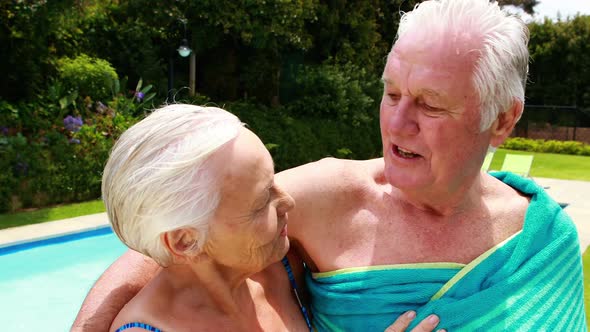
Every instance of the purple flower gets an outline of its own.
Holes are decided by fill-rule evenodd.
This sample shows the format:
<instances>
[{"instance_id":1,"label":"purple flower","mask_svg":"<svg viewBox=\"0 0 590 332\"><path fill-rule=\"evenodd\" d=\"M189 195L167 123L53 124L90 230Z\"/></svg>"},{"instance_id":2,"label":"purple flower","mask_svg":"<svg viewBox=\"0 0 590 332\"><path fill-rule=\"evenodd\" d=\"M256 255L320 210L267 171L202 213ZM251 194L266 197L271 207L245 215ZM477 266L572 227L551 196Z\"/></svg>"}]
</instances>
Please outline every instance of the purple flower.
<instances>
[{"instance_id":1,"label":"purple flower","mask_svg":"<svg viewBox=\"0 0 590 332\"><path fill-rule=\"evenodd\" d=\"M74 138L70 138L72 139L69 139L69 143L72 144L79 144L81 143L79 139Z\"/></svg>"},{"instance_id":2,"label":"purple flower","mask_svg":"<svg viewBox=\"0 0 590 332\"><path fill-rule=\"evenodd\" d=\"M76 117L72 117L71 115L68 115L63 121L65 129L71 132L75 132L79 131L83 124L83 122L80 116Z\"/></svg>"},{"instance_id":3,"label":"purple flower","mask_svg":"<svg viewBox=\"0 0 590 332\"><path fill-rule=\"evenodd\" d=\"M137 93L136 91L135 96L138 100L138 101L142 101L145 96L146 95L142 92L140 91L138 92Z\"/></svg>"},{"instance_id":4,"label":"purple flower","mask_svg":"<svg viewBox=\"0 0 590 332\"><path fill-rule=\"evenodd\" d=\"M9 130L7 127L0 127L0 133L5 136L8 136Z\"/></svg>"},{"instance_id":5,"label":"purple flower","mask_svg":"<svg viewBox=\"0 0 590 332\"><path fill-rule=\"evenodd\" d=\"M107 109L107 106L102 103L100 101L96 103L96 109L98 113L103 114L104 114Z\"/></svg>"}]
</instances>

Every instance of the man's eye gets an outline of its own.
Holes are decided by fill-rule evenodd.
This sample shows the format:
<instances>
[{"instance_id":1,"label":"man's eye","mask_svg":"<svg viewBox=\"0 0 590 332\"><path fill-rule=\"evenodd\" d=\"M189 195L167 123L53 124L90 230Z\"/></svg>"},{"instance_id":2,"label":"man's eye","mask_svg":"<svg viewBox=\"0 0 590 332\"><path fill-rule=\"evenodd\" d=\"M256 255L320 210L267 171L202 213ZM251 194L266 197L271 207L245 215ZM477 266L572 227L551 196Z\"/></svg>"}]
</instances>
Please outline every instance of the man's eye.
<instances>
[{"instance_id":1,"label":"man's eye","mask_svg":"<svg viewBox=\"0 0 590 332\"><path fill-rule=\"evenodd\" d=\"M425 108L423 109L425 109L432 112L436 112L439 111L439 108L431 106L425 103L421 105Z\"/></svg>"},{"instance_id":2,"label":"man's eye","mask_svg":"<svg viewBox=\"0 0 590 332\"><path fill-rule=\"evenodd\" d=\"M443 109L429 105L425 103L422 103L421 106L424 109L427 116L436 117L440 116L444 111Z\"/></svg>"},{"instance_id":3,"label":"man's eye","mask_svg":"<svg viewBox=\"0 0 590 332\"><path fill-rule=\"evenodd\" d=\"M387 95L391 101L395 101L396 102L400 100L400 95L393 93L388 93Z\"/></svg>"}]
</instances>

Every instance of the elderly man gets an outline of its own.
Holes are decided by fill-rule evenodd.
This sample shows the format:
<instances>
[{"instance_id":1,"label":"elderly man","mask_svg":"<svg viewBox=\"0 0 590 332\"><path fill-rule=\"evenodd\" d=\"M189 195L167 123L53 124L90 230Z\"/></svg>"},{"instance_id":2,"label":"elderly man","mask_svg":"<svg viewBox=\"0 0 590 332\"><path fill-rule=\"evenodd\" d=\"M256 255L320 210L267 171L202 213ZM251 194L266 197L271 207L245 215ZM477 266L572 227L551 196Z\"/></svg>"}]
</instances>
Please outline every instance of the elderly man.
<instances>
[{"instance_id":1,"label":"elderly man","mask_svg":"<svg viewBox=\"0 0 590 332\"><path fill-rule=\"evenodd\" d=\"M380 113L384 157L376 160L358 161L326 159L280 173L276 179L295 199L297 206L290 214L289 234L305 259L309 272L306 279L311 296L314 324L318 330L384 330L395 315L411 309L418 312L417 322L433 313L440 316L439 328L450 330L585 330L582 274L577 235L571 220L545 192L531 181L506 173L490 175L479 171L489 146L497 147L508 137L522 113L528 64L528 31L522 21L501 11L497 4L484 0L437 0L424 2L402 17L396 42L388 56L383 74L384 90ZM107 321L111 315L97 305L115 288L130 290L116 299L111 297L103 304L119 308L152 275L153 267L136 254L128 253L105 274L87 300L78 319L82 323L90 316ZM135 268L124 273L117 271L122 265Z\"/></svg>"}]
</instances>

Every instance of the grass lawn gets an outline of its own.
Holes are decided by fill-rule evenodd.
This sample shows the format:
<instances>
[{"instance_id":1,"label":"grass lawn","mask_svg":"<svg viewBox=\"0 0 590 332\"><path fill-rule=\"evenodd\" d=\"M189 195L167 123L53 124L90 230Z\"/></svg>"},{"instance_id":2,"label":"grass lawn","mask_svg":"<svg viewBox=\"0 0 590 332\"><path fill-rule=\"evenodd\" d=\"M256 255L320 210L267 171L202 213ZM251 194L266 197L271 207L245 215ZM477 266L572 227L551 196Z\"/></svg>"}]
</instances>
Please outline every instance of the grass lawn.
<instances>
[{"instance_id":1,"label":"grass lawn","mask_svg":"<svg viewBox=\"0 0 590 332\"><path fill-rule=\"evenodd\" d=\"M521 154L534 155L534 158L530 174L533 177L540 177L560 179L590 181L590 156L581 156L558 154L540 153L499 149L495 153L490 169L493 170L499 170L503 162L506 153L515 154Z\"/></svg>"},{"instance_id":2,"label":"grass lawn","mask_svg":"<svg viewBox=\"0 0 590 332\"><path fill-rule=\"evenodd\" d=\"M104 212L105 210L102 200L95 200L93 201L85 202L40 209L32 211L27 211L8 214L0 214L0 229L11 227L38 223L69 218L86 215Z\"/></svg>"},{"instance_id":3,"label":"grass lawn","mask_svg":"<svg viewBox=\"0 0 590 332\"><path fill-rule=\"evenodd\" d=\"M588 247L583 255L583 263L584 285L584 299L586 314L587 326L590 331L590 247Z\"/></svg>"}]
</instances>

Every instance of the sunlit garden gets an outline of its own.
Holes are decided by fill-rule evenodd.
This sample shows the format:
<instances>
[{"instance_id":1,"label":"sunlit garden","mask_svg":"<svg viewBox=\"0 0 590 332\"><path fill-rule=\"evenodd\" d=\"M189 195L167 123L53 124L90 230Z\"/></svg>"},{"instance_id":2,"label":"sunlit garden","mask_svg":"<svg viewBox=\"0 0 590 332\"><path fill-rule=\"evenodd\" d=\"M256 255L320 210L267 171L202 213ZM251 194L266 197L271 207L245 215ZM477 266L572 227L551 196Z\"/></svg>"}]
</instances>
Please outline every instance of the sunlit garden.
<instances>
[{"instance_id":1,"label":"sunlit garden","mask_svg":"<svg viewBox=\"0 0 590 332\"><path fill-rule=\"evenodd\" d=\"M260 137L271 154L277 171L325 158L366 159L381 157L383 153L379 125L379 110L383 89L381 78L386 57L395 38L401 12L412 10L419 0L334 1L314 0L276 1L176 1L159 4L145 0L15 1L0 2L0 202L0 230L105 212L101 196L101 181L105 164L113 145L123 132L162 105L177 103L219 106L236 115ZM577 15L554 21L547 19L528 22L530 33L529 51L531 58L525 104L525 114L512 135L494 154L489 170L500 170L507 154L535 156L530 171L530 177L590 182L590 15ZM587 318L590 312L590 247L583 256ZM530 12L534 11L534 1L500 1Z\"/></svg>"}]
</instances>

